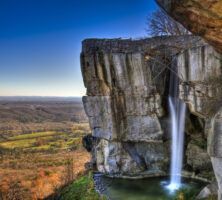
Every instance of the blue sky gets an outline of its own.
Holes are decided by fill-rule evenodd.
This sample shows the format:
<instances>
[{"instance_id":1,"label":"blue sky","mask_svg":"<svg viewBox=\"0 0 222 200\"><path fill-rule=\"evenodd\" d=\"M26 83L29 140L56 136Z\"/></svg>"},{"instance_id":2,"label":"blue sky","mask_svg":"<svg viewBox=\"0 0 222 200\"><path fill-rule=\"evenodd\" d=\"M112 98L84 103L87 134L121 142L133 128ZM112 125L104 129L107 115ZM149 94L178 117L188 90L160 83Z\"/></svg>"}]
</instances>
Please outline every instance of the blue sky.
<instances>
[{"instance_id":1,"label":"blue sky","mask_svg":"<svg viewBox=\"0 0 222 200\"><path fill-rule=\"evenodd\" d=\"M153 0L57 0L0 0L0 96L81 96L85 94L85 90L82 79L79 60L81 49L81 41L87 38L108 38L129 37L137 38L146 36L145 27L146 16L158 7Z\"/></svg>"}]
</instances>

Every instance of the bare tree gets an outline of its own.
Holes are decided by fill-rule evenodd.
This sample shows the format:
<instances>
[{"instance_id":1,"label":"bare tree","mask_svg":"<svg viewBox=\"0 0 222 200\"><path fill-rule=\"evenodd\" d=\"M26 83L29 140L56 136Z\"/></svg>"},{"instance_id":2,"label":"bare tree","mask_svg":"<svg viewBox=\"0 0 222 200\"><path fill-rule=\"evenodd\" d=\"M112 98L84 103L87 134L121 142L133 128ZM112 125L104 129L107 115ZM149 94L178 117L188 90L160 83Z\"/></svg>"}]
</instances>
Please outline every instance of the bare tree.
<instances>
[{"instance_id":1,"label":"bare tree","mask_svg":"<svg viewBox=\"0 0 222 200\"><path fill-rule=\"evenodd\" d=\"M152 36L157 36L168 35L166 36L175 35L187 35L191 33L179 23L170 17L164 10L160 9L159 9L147 16L146 22L147 26L148 26L146 30L149 35Z\"/></svg>"}]
</instances>

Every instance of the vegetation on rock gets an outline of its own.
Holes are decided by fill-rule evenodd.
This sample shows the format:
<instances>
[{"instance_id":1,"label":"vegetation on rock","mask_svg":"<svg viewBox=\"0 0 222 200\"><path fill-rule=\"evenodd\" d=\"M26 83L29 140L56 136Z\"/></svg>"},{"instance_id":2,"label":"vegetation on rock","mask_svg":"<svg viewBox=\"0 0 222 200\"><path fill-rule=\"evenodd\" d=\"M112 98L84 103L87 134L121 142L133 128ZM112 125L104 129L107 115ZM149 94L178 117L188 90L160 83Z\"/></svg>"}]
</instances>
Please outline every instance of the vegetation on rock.
<instances>
[{"instance_id":1,"label":"vegetation on rock","mask_svg":"<svg viewBox=\"0 0 222 200\"><path fill-rule=\"evenodd\" d=\"M78 200L103 200L107 199L103 196L99 195L96 191L94 186L94 182L92 178L92 173L88 173L90 174L81 177L76 180L71 184L64 188L62 190L58 195L53 198L53 200L69 200L73 199Z\"/></svg>"}]
</instances>

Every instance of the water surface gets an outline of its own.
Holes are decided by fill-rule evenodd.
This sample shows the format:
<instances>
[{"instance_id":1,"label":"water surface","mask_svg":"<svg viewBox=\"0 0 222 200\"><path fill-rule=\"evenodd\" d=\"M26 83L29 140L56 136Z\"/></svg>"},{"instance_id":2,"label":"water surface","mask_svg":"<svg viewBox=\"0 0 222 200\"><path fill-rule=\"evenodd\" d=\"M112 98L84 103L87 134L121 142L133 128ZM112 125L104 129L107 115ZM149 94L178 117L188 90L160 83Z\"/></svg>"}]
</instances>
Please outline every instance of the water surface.
<instances>
[{"instance_id":1,"label":"water surface","mask_svg":"<svg viewBox=\"0 0 222 200\"><path fill-rule=\"evenodd\" d=\"M169 185L169 177L159 178L151 178L136 180L108 178L106 177L101 177L101 183L103 184L104 190L102 193L106 195L112 200L171 200L172 198L172 191L171 193L167 187L168 183ZM190 186L199 192L203 187L204 183L196 180L184 178L182 180L184 186L188 185Z\"/></svg>"}]
</instances>

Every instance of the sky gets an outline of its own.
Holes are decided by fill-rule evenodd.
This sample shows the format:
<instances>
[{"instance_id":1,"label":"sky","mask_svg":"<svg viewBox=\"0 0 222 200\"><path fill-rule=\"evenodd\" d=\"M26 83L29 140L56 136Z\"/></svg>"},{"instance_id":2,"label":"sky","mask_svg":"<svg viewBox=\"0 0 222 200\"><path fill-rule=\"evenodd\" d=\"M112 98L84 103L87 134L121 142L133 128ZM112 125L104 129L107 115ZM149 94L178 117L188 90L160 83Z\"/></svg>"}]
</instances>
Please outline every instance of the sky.
<instances>
[{"instance_id":1,"label":"sky","mask_svg":"<svg viewBox=\"0 0 222 200\"><path fill-rule=\"evenodd\" d=\"M157 8L157 4L153 0L59 0L0 0L0 96L83 96L86 92L83 83L80 66L81 41L87 38L117 38L121 37L126 38L130 37L135 38L146 37L146 16Z\"/></svg>"}]
</instances>

